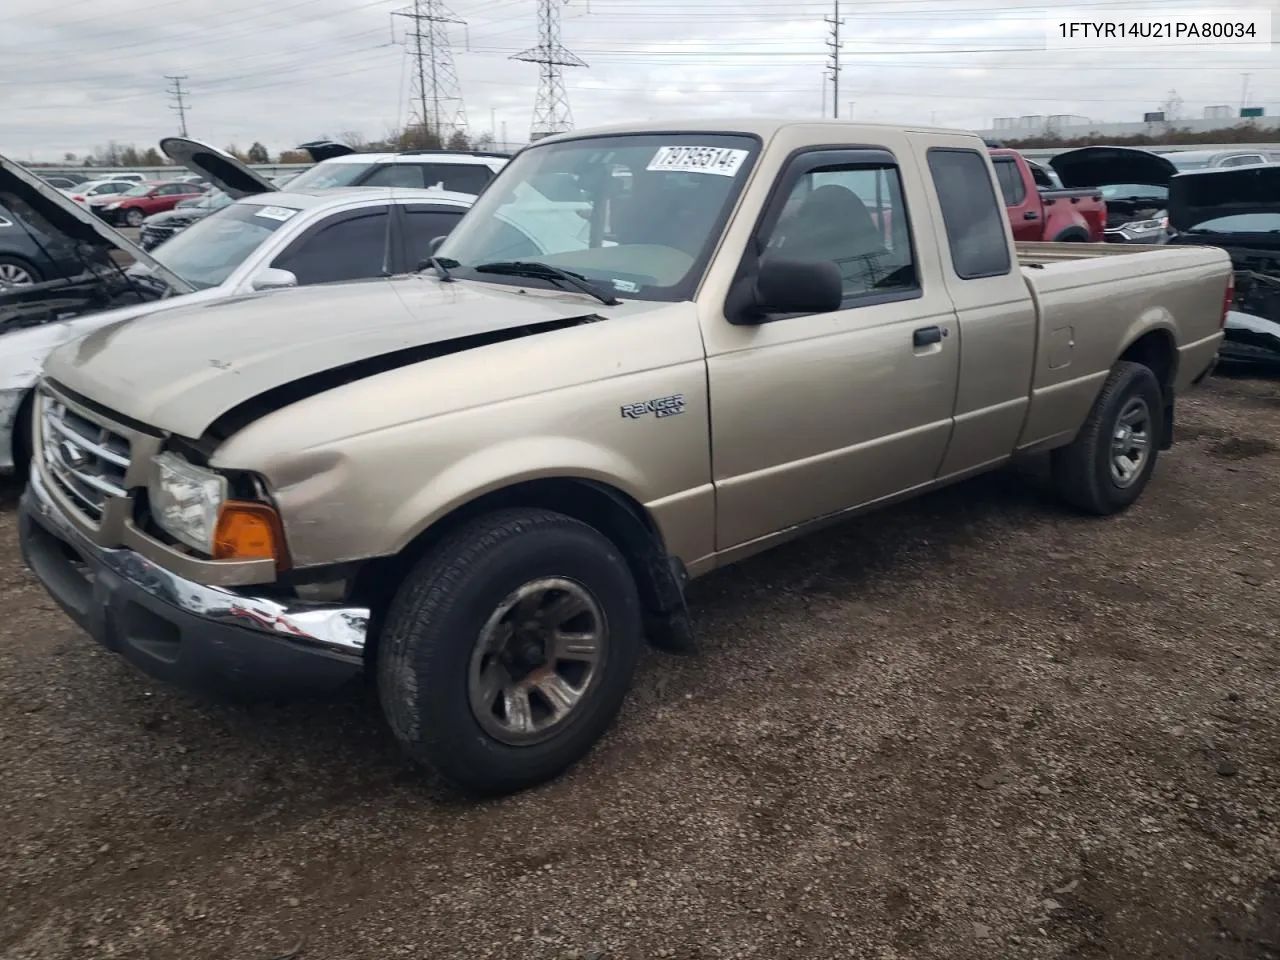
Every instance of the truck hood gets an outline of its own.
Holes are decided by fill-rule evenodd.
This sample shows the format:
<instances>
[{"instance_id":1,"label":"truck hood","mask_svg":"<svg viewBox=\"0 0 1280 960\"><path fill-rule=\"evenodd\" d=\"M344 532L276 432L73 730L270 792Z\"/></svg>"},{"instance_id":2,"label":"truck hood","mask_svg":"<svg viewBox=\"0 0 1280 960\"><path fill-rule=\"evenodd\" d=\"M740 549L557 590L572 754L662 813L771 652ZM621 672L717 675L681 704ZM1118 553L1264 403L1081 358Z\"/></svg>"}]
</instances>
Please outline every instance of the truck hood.
<instances>
[{"instance_id":1,"label":"truck hood","mask_svg":"<svg viewBox=\"0 0 1280 960\"><path fill-rule=\"evenodd\" d=\"M1243 214L1280 213L1280 163L1254 166L1212 169L1179 174L1170 181L1167 208L1170 226L1179 231L1189 230L1212 219Z\"/></svg>"},{"instance_id":2,"label":"truck hood","mask_svg":"<svg viewBox=\"0 0 1280 960\"><path fill-rule=\"evenodd\" d=\"M598 319L597 306L579 295L535 295L473 282L443 283L433 277L413 276L271 291L189 306L104 326L55 350L45 364L45 374L65 387L127 417L167 432L198 439L221 415L273 389L333 371L339 376L310 393L422 359L417 348L451 344L459 349L484 343L463 339L558 321ZM636 301L609 309L611 316L641 311L663 305Z\"/></svg>"},{"instance_id":3,"label":"truck hood","mask_svg":"<svg viewBox=\"0 0 1280 960\"><path fill-rule=\"evenodd\" d=\"M31 225L53 237L62 236L74 242L101 247L103 242L118 249L135 261L143 264L172 287L175 294L191 293L195 288L170 271L138 246L108 225L90 210L74 201L17 163L0 155L0 204L4 204L6 197L12 197L28 209L36 222ZM3 313L4 293L0 291L0 313ZM19 216L24 216L21 209L13 211Z\"/></svg>"},{"instance_id":4,"label":"truck hood","mask_svg":"<svg viewBox=\"0 0 1280 960\"><path fill-rule=\"evenodd\" d=\"M161 150L166 156L209 181L235 199L258 194L277 191L278 187L237 159L224 151L199 141L180 137L169 137L161 140L159 144Z\"/></svg>"},{"instance_id":5,"label":"truck hood","mask_svg":"<svg viewBox=\"0 0 1280 960\"><path fill-rule=\"evenodd\" d=\"M1178 170L1170 161L1155 153L1137 148L1098 146L1090 146L1062 152L1047 161L1067 188L1101 187L1116 184L1142 184L1166 188Z\"/></svg>"}]
</instances>

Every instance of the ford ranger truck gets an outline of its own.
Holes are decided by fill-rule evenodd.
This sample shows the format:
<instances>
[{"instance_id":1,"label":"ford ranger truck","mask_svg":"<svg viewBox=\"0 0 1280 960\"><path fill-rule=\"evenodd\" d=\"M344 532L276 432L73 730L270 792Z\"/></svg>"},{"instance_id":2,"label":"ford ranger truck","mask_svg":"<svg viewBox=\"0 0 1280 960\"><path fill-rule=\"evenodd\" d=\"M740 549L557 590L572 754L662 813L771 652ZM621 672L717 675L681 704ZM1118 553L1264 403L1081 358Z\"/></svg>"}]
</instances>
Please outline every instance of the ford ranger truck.
<instances>
[{"instance_id":1,"label":"ford ranger truck","mask_svg":"<svg viewBox=\"0 0 1280 960\"><path fill-rule=\"evenodd\" d=\"M1055 188L1043 168L1033 164L1014 149L994 149L990 152L1015 241L1086 242L1103 242L1106 225L1106 206L1100 190Z\"/></svg>"},{"instance_id":2,"label":"ford ranger truck","mask_svg":"<svg viewBox=\"0 0 1280 960\"><path fill-rule=\"evenodd\" d=\"M368 670L393 735L410 755L468 793L508 793L555 777L590 751L622 707L643 643L684 651L694 646L684 598L687 581L835 521L999 467L1024 454L1048 452L1061 497L1087 515L1114 515L1137 500L1172 437L1176 398L1213 367L1232 273L1226 251L1191 246L1013 243L990 157L980 137L941 129L750 118L622 125L547 137L516 154L444 242L429 244L420 274L260 293L107 325L53 351L45 365L33 416L34 467L20 510L23 556L56 601L97 640L157 678L198 689L319 691ZM538 223L567 203L582 222L577 234L540 246Z\"/></svg>"}]
</instances>

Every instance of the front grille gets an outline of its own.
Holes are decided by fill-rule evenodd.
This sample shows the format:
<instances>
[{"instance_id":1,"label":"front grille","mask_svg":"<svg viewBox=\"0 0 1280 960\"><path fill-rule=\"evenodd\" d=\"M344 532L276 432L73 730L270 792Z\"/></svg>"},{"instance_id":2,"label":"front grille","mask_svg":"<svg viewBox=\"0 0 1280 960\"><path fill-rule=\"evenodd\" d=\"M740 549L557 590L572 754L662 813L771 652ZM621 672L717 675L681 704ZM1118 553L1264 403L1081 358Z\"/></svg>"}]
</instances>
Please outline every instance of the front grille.
<instances>
[{"instance_id":1,"label":"front grille","mask_svg":"<svg viewBox=\"0 0 1280 960\"><path fill-rule=\"evenodd\" d=\"M130 462L131 450L128 438L70 408L58 398L42 394L40 415L43 475L90 521L96 524L101 520L107 497L126 497L125 476Z\"/></svg>"},{"instance_id":2,"label":"front grille","mask_svg":"<svg viewBox=\"0 0 1280 960\"><path fill-rule=\"evenodd\" d=\"M140 231L140 241L145 249L151 249L168 239L180 228L174 227L168 227L144 226Z\"/></svg>"}]
</instances>

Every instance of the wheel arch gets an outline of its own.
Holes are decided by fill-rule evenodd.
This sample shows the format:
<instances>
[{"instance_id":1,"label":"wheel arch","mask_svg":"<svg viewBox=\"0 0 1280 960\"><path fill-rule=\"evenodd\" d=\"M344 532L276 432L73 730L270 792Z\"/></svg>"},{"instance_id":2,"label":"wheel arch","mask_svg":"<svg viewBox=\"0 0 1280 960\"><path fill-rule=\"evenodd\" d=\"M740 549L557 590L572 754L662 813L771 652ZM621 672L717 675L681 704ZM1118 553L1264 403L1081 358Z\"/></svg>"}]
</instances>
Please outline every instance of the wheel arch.
<instances>
[{"instance_id":1,"label":"wheel arch","mask_svg":"<svg viewBox=\"0 0 1280 960\"><path fill-rule=\"evenodd\" d=\"M1089 234L1085 228L1079 225L1074 224L1059 231L1057 235L1054 237L1053 242L1090 242Z\"/></svg>"},{"instance_id":2,"label":"wheel arch","mask_svg":"<svg viewBox=\"0 0 1280 960\"><path fill-rule=\"evenodd\" d=\"M354 591L368 600L375 621L367 656L376 656L377 624L398 588L419 560L455 530L478 517L498 510L516 508L545 509L563 514L597 529L619 549L631 569L647 613L650 638L655 645L675 651L689 647L683 589L689 577L680 559L668 555L664 538L652 515L632 496L614 485L598 480L566 475L520 480L483 493L456 506L423 529L395 554L366 562L357 574Z\"/></svg>"},{"instance_id":3,"label":"wheel arch","mask_svg":"<svg viewBox=\"0 0 1280 960\"><path fill-rule=\"evenodd\" d=\"M1178 367L1178 353L1173 333L1164 326L1145 331L1130 342L1121 352L1118 361L1128 361L1141 364L1151 370L1160 384L1164 410L1160 444L1160 449L1167 449L1171 446L1174 411L1174 388Z\"/></svg>"},{"instance_id":4,"label":"wheel arch","mask_svg":"<svg viewBox=\"0 0 1280 960\"><path fill-rule=\"evenodd\" d=\"M10 440L10 455L13 466L13 474L21 480L25 480L34 448L33 427L34 389L29 389L25 393L16 408L9 432Z\"/></svg>"}]
</instances>

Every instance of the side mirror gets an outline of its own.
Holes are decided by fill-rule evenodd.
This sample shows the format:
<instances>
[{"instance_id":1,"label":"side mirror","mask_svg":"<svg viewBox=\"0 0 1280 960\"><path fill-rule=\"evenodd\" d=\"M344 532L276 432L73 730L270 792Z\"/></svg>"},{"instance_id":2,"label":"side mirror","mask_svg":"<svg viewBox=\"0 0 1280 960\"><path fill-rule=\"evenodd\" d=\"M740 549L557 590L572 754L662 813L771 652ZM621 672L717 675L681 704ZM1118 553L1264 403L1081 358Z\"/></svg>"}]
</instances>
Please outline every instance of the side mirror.
<instances>
[{"instance_id":1,"label":"side mirror","mask_svg":"<svg viewBox=\"0 0 1280 960\"><path fill-rule=\"evenodd\" d=\"M296 275L290 271L282 269L268 267L258 272L251 281L252 289L259 291L296 287L298 283Z\"/></svg>"},{"instance_id":2,"label":"side mirror","mask_svg":"<svg viewBox=\"0 0 1280 960\"><path fill-rule=\"evenodd\" d=\"M434 238L428 243L427 252L429 256L434 256L446 238L445 234Z\"/></svg>"},{"instance_id":3,"label":"side mirror","mask_svg":"<svg viewBox=\"0 0 1280 960\"><path fill-rule=\"evenodd\" d=\"M767 255L759 261L754 283L733 299L738 301L731 317L732 322L740 324L760 323L768 314L818 314L839 310L843 301L843 278L836 264L828 260L796 259Z\"/></svg>"}]
</instances>

